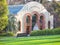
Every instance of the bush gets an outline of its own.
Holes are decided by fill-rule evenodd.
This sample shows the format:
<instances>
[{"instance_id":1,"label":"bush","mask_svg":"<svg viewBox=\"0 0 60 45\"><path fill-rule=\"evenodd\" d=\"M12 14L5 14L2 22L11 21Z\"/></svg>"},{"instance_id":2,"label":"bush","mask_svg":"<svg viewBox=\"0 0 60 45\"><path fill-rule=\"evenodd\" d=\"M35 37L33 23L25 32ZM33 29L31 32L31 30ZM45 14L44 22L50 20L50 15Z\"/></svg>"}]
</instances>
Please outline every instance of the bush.
<instances>
[{"instance_id":1,"label":"bush","mask_svg":"<svg viewBox=\"0 0 60 45\"><path fill-rule=\"evenodd\" d=\"M30 35L32 36L36 36L45 35L55 35L60 34L60 28L55 28L57 29L50 29L42 30L38 30L32 31Z\"/></svg>"},{"instance_id":2,"label":"bush","mask_svg":"<svg viewBox=\"0 0 60 45\"><path fill-rule=\"evenodd\" d=\"M8 32L7 31L6 36L14 36L14 33L12 32Z\"/></svg>"},{"instance_id":3,"label":"bush","mask_svg":"<svg viewBox=\"0 0 60 45\"><path fill-rule=\"evenodd\" d=\"M54 33L56 34L60 34L60 28L56 28L55 30L54 28Z\"/></svg>"},{"instance_id":4,"label":"bush","mask_svg":"<svg viewBox=\"0 0 60 45\"><path fill-rule=\"evenodd\" d=\"M1 32L0 37L3 36L14 36L14 33L10 32L6 32L8 33L2 33Z\"/></svg>"}]
</instances>

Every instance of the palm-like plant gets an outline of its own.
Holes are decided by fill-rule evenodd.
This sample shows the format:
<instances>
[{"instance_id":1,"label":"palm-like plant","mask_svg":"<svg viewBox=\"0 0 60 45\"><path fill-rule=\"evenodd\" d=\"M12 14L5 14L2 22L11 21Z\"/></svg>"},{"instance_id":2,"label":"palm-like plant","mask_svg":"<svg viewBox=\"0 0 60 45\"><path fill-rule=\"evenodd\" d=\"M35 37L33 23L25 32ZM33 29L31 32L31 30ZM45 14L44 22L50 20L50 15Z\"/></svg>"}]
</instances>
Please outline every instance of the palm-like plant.
<instances>
[{"instance_id":1,"label":"palm-like plant","mask_svg":"<svg viewBox=\"0 0 60 45\"><path fill-rule=\"evenodd\" d=\"M9 18L9 30L10 30L15 33L17 32L17 24L16 19L14 15L10 15L8 16Z\"/></svg>"}]
</instances>

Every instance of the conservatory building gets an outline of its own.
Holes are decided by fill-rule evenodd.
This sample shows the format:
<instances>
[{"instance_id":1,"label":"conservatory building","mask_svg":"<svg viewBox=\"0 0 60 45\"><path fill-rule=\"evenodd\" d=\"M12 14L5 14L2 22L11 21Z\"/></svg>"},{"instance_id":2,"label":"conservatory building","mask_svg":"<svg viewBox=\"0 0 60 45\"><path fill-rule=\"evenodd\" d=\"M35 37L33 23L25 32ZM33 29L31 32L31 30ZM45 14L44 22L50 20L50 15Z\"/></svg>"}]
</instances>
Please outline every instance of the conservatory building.
<instances>
[{"instance_id":1,"label":"conservatory building","mask_svg":"<svg viewBox=\"0 0 60 45\"><path fill-rule=\"evenodd\" d=\"M14 25L16 25L15 29L16 27L17 31L17 33L30 33L31 31L38 30L49 29L53 29L53 15L50 14L44 7L41 3L34 1L32 1L25 4L19 5L9 5L9 13L13 15L14 15L15 19L16 17L16 22L15 20ZM15 23L20 23L18 25ZM17 30L16 26L17 27L19 28Z\"/></svg>"}]
</instances>

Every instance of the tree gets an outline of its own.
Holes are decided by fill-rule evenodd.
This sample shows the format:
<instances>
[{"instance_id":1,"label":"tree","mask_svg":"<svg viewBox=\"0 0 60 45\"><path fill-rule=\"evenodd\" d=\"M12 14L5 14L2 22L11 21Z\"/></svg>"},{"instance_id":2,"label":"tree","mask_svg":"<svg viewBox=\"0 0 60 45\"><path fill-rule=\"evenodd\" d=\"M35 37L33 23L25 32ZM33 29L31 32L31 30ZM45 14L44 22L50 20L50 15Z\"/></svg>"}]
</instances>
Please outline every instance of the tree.
<instances>
[{"instance_id":1,"label":"tree","mask_svg":"<svg viewBox=\"0 0 60 45\"><path fill-rule=\"evenodd\" d=\"M51 1L45 2L43 4L47 10L48 11L53 15L54 15L54 28L59 27L60 27L60 1L53 1L55 0Z\"/></svg>"},{"instance_id":2,"label":"tree","mask_svg":"<svg viewBox=\"0 0 60 45\"><path fill-rule=\"evenodd\" d=\"M60 15L60 2L54 2L55 4L54 9L57 14ZM60 17L60 16L59 15L59 17Z\"/></svg>"},{"instance_id":3,"label":"tree","mask_svg":"<svg viewBox=\"0 0 60 45\"><path fill-rule=\"evenodd\" d=\"M8 13L8 10L6 0L0 0L0 31L4 30L8 23L8 15L7 17Z\"/></svg>"},{"instance_id":4,"label":"tree","mask_svg":"<svg viewBox=\"0 0 60 45\"><path fill-rule=\"evenodd\" d=\"M58 15L55 16L56 20L55 23L56 21L56 26L54 27L60 27L60 2L58 1L53 1L52 6L54 8L54 12Z\"/></svg>"}]
</instances>

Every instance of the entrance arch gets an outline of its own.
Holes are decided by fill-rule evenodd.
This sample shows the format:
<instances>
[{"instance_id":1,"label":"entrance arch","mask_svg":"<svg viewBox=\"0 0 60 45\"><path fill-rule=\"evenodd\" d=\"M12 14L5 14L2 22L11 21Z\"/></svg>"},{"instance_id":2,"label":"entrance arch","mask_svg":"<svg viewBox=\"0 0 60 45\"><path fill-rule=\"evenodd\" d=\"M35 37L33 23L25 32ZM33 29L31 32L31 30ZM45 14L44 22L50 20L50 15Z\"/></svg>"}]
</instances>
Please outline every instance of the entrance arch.
<instances>
[{"instance_id":1,"label":"entrance arch","mask_svg":"<svg viewBox=\"0 0 60 45\"><path fill-rule=\"evenodd\" d=\"M37 15L35 13L32 17L32 31L34 27L37 22Z\"/></svg>"},{"instance_id":2,"label":"entrance arch","mask_svg":"<svg viewBox=\"0 0 60 45\"><path fill-rule=\"evenodd\" d=\"M31 20L31 15L32 14L28 13L26 15L25 13L24 20L24 30L26 34L30 34L31 30L32 23L31 25L32 21Z\"/></svg>"},{"instance_id":3,"label":"entrance arch","mask_svg":"<svg viewBox=\"0 0 60 45\"><path fill-rule=\"evenodd\" d=\"M32 30L39 30L39 13L35 11L33 11L32 14Z\"/></svg>"},{"instance_id":4,"label":"entrance arch","mask_svg":"<svg viewBox=\"0 0 60 45\"><path fill-rule=\"evenodd\" d=\"M26 16L26 25L27 23L26 28L26 34L29 34L30 32L30 16Z\"/></svg>"}]
</instances>

